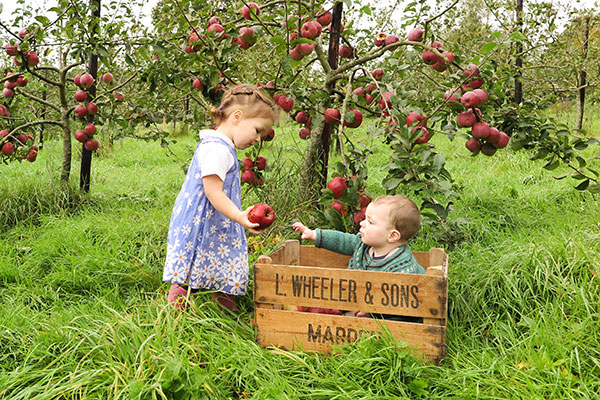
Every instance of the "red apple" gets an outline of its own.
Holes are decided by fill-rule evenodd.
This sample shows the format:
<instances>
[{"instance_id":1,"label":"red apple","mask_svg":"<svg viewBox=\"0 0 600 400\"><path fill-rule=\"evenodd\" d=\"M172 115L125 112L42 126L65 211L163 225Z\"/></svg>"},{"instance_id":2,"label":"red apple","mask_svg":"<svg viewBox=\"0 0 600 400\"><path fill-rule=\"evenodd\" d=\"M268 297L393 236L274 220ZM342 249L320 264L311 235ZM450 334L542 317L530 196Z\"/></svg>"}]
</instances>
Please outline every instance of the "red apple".
<instances>
[{"instance_id":1,"label":"red apple","mask_svg":"<svg viewBox=\"0 0 600 400\"><path fill-rule=\"evenodd\" d=\"M19 75L19 76L16 81L16 85L20 87L24 87L27 85L28 81L28 79L23 75Z\"/></svg>"},{"instance_id":2,"label":"red apple","mask_svg":"<svg viewBox=\"0 0 600 400\"><path fill-rule=\"evenodd\" d=\"M466 107L469 108L475 107L480 104L480 98L476 93L472 92L468 92L464 94L463 94L461 98L461 104Z\"/></svg>"},{"instance_id":3,"label":"red apple","mask_svg":"<svg viewBox=\"0 0 600 400\"><path fill-rule=\"evenodd\" d=\"M38 54L32 51L29 51L26 55L26 61L27 65L32 66L34 66L38 64L39 63L39 59Z\"/></svg>"},{"instance_id":4,"label":"red apple","mask_svg":"<svg viewBox=\"0 0 600 400\"><path fill-rule=\"evenodd\" d=\"M4 138L8 136L10 132L9 130L5 129L1 130L0 131L0 138Z\"/></svg>"},{"instance_id":5,"label":"red apple","mask_svg":"<svg viewBox=\"0 0 600 400\"><path fill-rule=\"evenodd\" d=\"M484 139L488 137L490 132L490 126L485 122L478 122L473 125L472 130L472 136L478 139Z\"/></svg>"},{"instance_id":6,"label":"red apple","mask_svg":"<svg viewBox=\"0 0 600 400\"><path fill-rule=\"evenodd\" d=\"M90 139L86 141L85 140L84 147L89 151L94 151L98 149L99 148L99 144L98 140L94 139Z\"/></svg>"},{"instance_id":7,"label":"red apple","mask_svg":"<svg viewBox=\"0 0 600 400\"><path fill-rule=\"evenodd\" d=\"M9 80L10 81L5 81L4 86L4 87L9 89L13 89L17 86L16 82L13 82Z\"/></svg>"},{"instance_id":8,"label":"red apple","mask_svg":"<svg viewBox=\"0 0 600 400\"><path fill-rule=\"evenodd\" d=\"M374 38L374 44L379 47L380 46L382 46L385 42L385 40L387 36L385 33L378 33Z\"/></svg>"},{"instance_id":9,"label":"red apple","mask_svg":"<svg viewBox=\"0 0 600 400\"><path fill-rule=\"evenodd\" d=\"M13 143L9 142L5 142L7 143L4 143L0 151L1 151L1 153L7 156L10 156L14 151L14 147Z\"/></svg>"},{"instance_id":10,"label":"red apple","mask_svg":"<svg viewBox=\"0 0 600 400\"><path fill-rule=\"evenodd\" d=\"M261 140L266 141L271 141L274 137L274 130L272 127L265 135L261 137Z\"/></svg>"},{"instance_id":11,"label":"red apple","mask_svg":"<svg viewBox=\"0 0 600 400\"><path fill-rule=\"evenodd\" d=\"M252 9L254 9L254 11L257 17L260 13L260 8L257 4L253 2L250 2L246 4L248 5L244 5L240 11L243 17L248 20L252 19L251 10Z\"/></svg>"},{"instance_id":12,"label":"red apple","mask_svg":"<svg viewBox=\"0 0 600 400\"><path fill-rule=\"evenodd\" d=\"M310 136L311 132L312 131L308 128L301 128L299 132L299 137L302 139L306 139Z\"/></svg>"},{"instance_id":13,"label":"red apple","mask_svg":"<svg viewBox=\"0 0 600 400\"><path fill-rule=\"evenodd\" d=\"M250 170L254 167L254 163L251 158L247 157L245 157L241 160L243 165L244 170Z\"/></svg>"},{"instance_id":14,"label":"red apple","mask_svg":"<svg viewBox=\"0 0 600 400\"><path fill-rule=\"evenodd\" d=\"M338 123L340 122L341 118L341 116L340 111L334 108L329 108L325 111L324 116L324 121L329 124Z\"/></svg>"},{"instance_id":15,"label":"red apple","mask_svg":"<svg viewBox=\"0 0 600 400\"><path fill-rule=\"evenodd\" d=\"M203 90L204 86L202 81L198 78L195 78L192 83L192 85L195 89L199 91Z\"/></svg>"},{"instance_id":16,"label":"red apple","mask_svg":"<svg viewBox=\"0 0 600 400\"><path fill-rule=\"evenodd\" d=\"M267 204L263 203L259 203L254 206L250 211L248 215L249 221L253 223L257 223L260 225L255 229L262 230L267 228L275 221L275 214L272 208Z\"/></svg>"},{"instance_id":17,"label":"red apple","mask_svg":"<svg viewBox=\"0 0 600 400\"><path fill-rule=\"evenodd\" d=\"M343 45L339 47L339 55L340 57L349 59L353 57L353 50L349 47L345 45Z\"/></svg>"},{"instance_id":18,"label":"red apple","mask_svg":"<svg viewBox=\"0 0 600 400\"><path fill-rule=\"evenodd\" d=\"M76 131L74 135L75 139L82 143L83 143L88 140L88 137L84 130L79 129L79 130Z\"/></svg>"},{"instance_id":19,"label":"red apple","mask_svg":"<svg viewBox=\"0 0 600 400\"><path fill-rule=\"evenodd\" d=\"M467 149L473 153L478 153L481 147L481 144L477 138L472 137L467 140L465 144L465 145Z\"/></svg>"},{"instance_id":20,"label":"red apple","mask_svg":"<svg viewBox=\"0 0 600 400\"><path fill-rule=\"evenodd\" d=\"M344 208L343 204L336 200L335 200L331 203L330 208L331 209L333 209L337 211L342 216L347 214L347 212Z\"/></svg>"},{"instance_id":21,"label":"red apple","mask_svg":"<svg viewBox=\"0 0 600 400\"><path fill-rule=\"evenodd\" d=\"M251 183L255 180L256 176L255 172L251 170L246 170L241 173L241 181L245 183Z\"/></svg>"},{"instance_id":22,"label":"red apple","mask_svg":"<svg viewBox=\"0 0 600 400\"><path fill-rule=\"evenodd\" d=\"M369 105L373 102L374 98L375 97L368 93L366 94L365 95L365 101L367 105Z\"/></svg>"},{"instance_id":23,"label":"red apple","mask_svg":"<svg viewBox=\"0 0 600 400\"><path fill-rule=\"evenodd\" d=\"M19 38L23 39L29 32L27 27L23 27L19 29L18 34Z\"/></svg>"},{"instance_id":24,"label":"red apple","mask_svg":"<svg viewBox=\"0 0 600 400\"><path fill-rule=\"evenodd\" d=\"M363 117L361 112L357 110L351 108L347 114L351 113L353 114L353 118L351 121L344 118L344 123L343 121L344 126L351 128L356 128L360 126L362 122Z\"/></svg>"},{"instance_id":25,"label":"red apple","mask_svg":"<svg viewBox=\"0 0 600 400\"><path fill-rule=\"evenodd\" d=\"M369 196L362 192L359 192L359 205L361 209L364 208L368 207L367 206L372 200Z\"/></svg>"},{"instance_id":26,"label":"red apple","mask_svg":"<svg viewBox=\"0 0 600 400\"><path fill-rule=\"evenodd\" d=\"M333 177L328 183L328 189L330 189L333 193L334 198L337 198L342 197L347 187L347 185L343 177Z\"/></svg>"},{"instance_id":27,"label":"red apple","mask_svg":"<svg viewBox=\"0 0 600 400\"><path fill-rule=\"evenodd\" d=\"M82 74L79 80L81 88L87 89L91 87L94 83L95 81L92 75L88 73L83 73L85 74Z\"/></svg>"},{"instance_id":28,"label":"red apple","mask_svg":"<svg viewBox=\"0 0 600 400\"><path fill-rule=\"evenodd\" d=\"M315 20L322 26L326 26L332 22L332 13L328 11L326 12L323 10L321 10L318 15L317 19Z\"/></svg>"},{"instance_id":29,"label":"red apple","mask_svg":"<svg viewBox=\"0 0 600 400\"><path fill-rule=\"evenodd\" d=\"M96 130L96 126L92 123L88 123L84 128L85 133L89 136L91 136L95 134L97 129Z\"/></svg>"},{"instance_id":30,"label":"red apple","mask_svg":"<svg viewBox=\"0 0 600 400\"><path fill-rule=\"evenodd\" d=\"M316 38L318 36L319 32L319 31L316 24L313 24L313 21L306 21L302 26L300 32L301 36L310 39Z\"/></svg>"},{"instance_id":31,"label":"red apple","mask_svg":"<svg viewBox=\"0 0 600 400\"><path fill-rule=\"evenodd\" d=\"M14 91L13 90L8 88L4 88L3 91L3 96L6 98L10 98L14 95Z\"/></svg>"},{"instance_id":32,"label":"red apple","mask_svg":"<svg viewBox=\"0 0 600 400\"><path fill-rule=\"evenodd\" d=\"M288 97L284 95L280 97L278 101L278 105L286 112L288 112L292 110L294 105L294 100L292 97Z\"/></svg>"},{"instance_id":33,"label":"red apple","mask_svg":"<svg viewBox=\"0 0 600 400\"><path fill-rule=\"evenodd\" d=\"M261 156L260 156L256 159L255 163L257 170L264 170L266 169L267 161L265 157Z\"/></svg>"},{"instance_id":34,"label":"red apple","mask_svg":"<svg viewBox=\"0 0 600 400\"><path fill-rule=\"evenodd\" d=\"M93 102L89 102L87 106L87 110L89 114L96 114L98 110L98 106Z\"/></svg>"},{"instance_id":35,"label":"red apple","mask_svg":"<svg viewBox=\"0 0 600 400\"><path fill-rule=\"evenodd\" d=\"M82 90L78 90L80 91L75 92L74 97L76 101L81 102L85 101L88 97L86 92Z\"/></svg>"},{"instance_id":36,"label":"red apple","mask_svg":"<svg viewBox=\"0 0 600 400\"><path fill-rule=\"evenodd\" d=\"M492 144L498 149L504 148L508 145L510 137L504 132L500 131L500 136L497 142Z\"/></svg>"},{"instance_id":37,"label":"red apple","mask_svg":"<svg viewBox=\"0 0 600 400\"><path fill-rule=\"evenodd\" d=\"M8 43L5 46L5 52L10 56L16 56L18 53L18 46L14 44Z\"/></svg>"},{"instance_id":38,"label":"red apple","mask_svg":"<svg viewBox=\"0 0 600 400\"><path fill-rule=\"evenodd\" d=\"M365 219L365 216L366 208L363 208L356 212L353 218L353 221L357 224L361 222L361 221Z\"/></svg>"},{"instance_id":39,"label":"red apple","mask_svg":"<svg viewBox=\"0 0 600 400\"><path fill-rule=\"evenodd\" d=\"M472 91L478 96L479 100L478 104L481 105L486 103L488 99L488 95L486 91L482 89L477 88Z\"/></svg>"},{"instance_id":40,"label":"red apple","mask_svg":"<svg viewBox=\"0 0 600 400\"><path fill-rule=\"evenodd\" d=\"M32 151L27 153L26 157L29 162L34 162L36 160L37 156L37 151Z\"/></svg>"},{"instance_id":41,"label":"red apple","mask_svg":"<svg viewBox=\"0 0 600 400\"><path fill-rule=\"evenodd\" d=\"M479 76L479 72L478 68L476 64L471 63L471 64L467 65L469 66L463 70L465 77L474 77Z\"/></svg>"},{"instance_id":42,"label":"red apple","mask_svg":"<svg viewBox=\"0 0 600 400\"><path fill-rule=\"evenodd\" d=\"M122 93L118 92L114 92L113 95L114 99L117 101L124 101L124 97Z\"/></svg>"},{"instance_id":43,"label":"red apple","mask_svg":"<svg viewBox=\"0 0 600 400\"><path fill-rule=\"evenodd\" d=\"M395 96L397 94L393 92L383 92L379 100L379 105L380 109L384 110L388 108L391 108L392 106L391 98Z\"/></svg>"},{"instance_id":44,"label":"red apple","mask_svg":"<svg viewBox=\"0 0 600 400\"><path fill-rule=\"evenodd\" d=\"M414 143L417 144L423 144L429 141L430 137L430 133L429 132L425 127L419 126L415 126L413 129L413 133L418 130L422 130L422 135L417 139L416 139Z\"/></svg>"},{"instance_id":45,"label":"red apple","mask_svg":"<svg viewBox=\"0 0 600 400\"><path fill-rule=\"evenodd\" d=\"M297 50L299 54L303 57L308 55L311 54L314 49L316 45L313 43L301 43L297 46Z\"/></svg>"},{"instance_id":46,"label":"red apple","mask_svg":"<svg viewBox=\"0 0 600 400\"><path fill-rule=\"evenodd\" d=\"M80 74L76 74L73 79L74 84L79 87L81 87L81 83L80 80L82 75Z\"/></svg>"},{"instance_id":47,"label":"red apple","mask_svg":"<svg viewBox=\"0 0 600 400\"><path fill-rule=\"evenodd\" d=\"M378 81L380 81L382 78L384 72L382 68L375 68L377 69L373 70L371 74L374 79Z\"/></svg>"},{"instance_id":48,"label":"red apple","mask_svg":"<svg viewBox=\"0 0 600 400\"><path fill-rule=\"evenodd\" d=\"M302 111L301 111L297 113L295 117L295 121L298 123L303 124L307 121L307 116L306 112Z\"/></svg>"},{"instance_id":49,"label":"red apple","mask_svg":"<svg viewBox=\"0 0 600 400\"><path fill-rule=\"evenodd\" d=\"M387 35L384 40L385 45L390 45L399 41L399 37L395 35Z\"/></svg>"},{"instance_id":50,"label":"red apple","mask_svg":"<svg viewBox=\"0 0 600 400\"><path fill-rule=\"evenodd\" d=\"M409 32L407 37L409 41L414 41L418 42L422 41L424 32L421 28L414 28Z\"/></svg>"},{"instance_id":51,"label":"red apple","mask_svg":"<svg viewBox=\"0 0 600 400\"><path fill-rule=\"evenodd\" d=\"M477 123L477 118L475 114L472 109L468 110L460 113L457 118L457 124L462 127L470 127Z\"/></svg>"},{"instance_id":52,"label":"red apple","mask_svg":"<svg viewBox=\"0 0 600 400\"><path fill-rule=\"evenodd\" d=\"M479 79L475 79L473 80L466 85L470 88L476 89L480 88L483 84L484 83L483 80Z\"/></svg>"},{"instance_id":53,"label":"red apple","mask_svg":"<svg viewBox=\"0 0 600 400\"><path fill-rule=\"evenodd\" d=\"M422 55L422 59L425 64L429 65L433 65L439 61L441 59L432 51L427 49L423 51Z\"/></svg>"},{"instance_id":54,"label":"red apple","mask_svg":"<svg viewBox=\"0 0 600 400\"><path fill-rule=\"evenodd\" d=\"M416 121L422 121L424 122L419 122L417 126L421 126L426 127L427 125L427 121L425 118L426 116L418 113L414 111L407 115L406 120L407 127L409 127Z\"/></svg>"},{"instance_id":55,"label":"red apple","mask_svg":"<svg viewBox=\"0 0 600 400\"><path fill-rule=\"evenodd\" d=\"M221 24L221 19L217 16L212 16L208 21L208 26L209 26L216 23Z\"/></svg>"},{"instance_id":56,"label":"red apple","mask_svg":"<svg viewBox=\"0 0 600 400\"><path fill-rule=\"evenodd\" d=\"M292 49L289 52L290 55L293 60L297 61L301 60L304 56L300 53L299 46L297 46Z\"/></svg>"},{"instance_id":57,"label":"red apple","mask_svg":"<svg viewBox=\"0 0 600 400\"><path fill-rule=\"evenodd\" d=\"M74 114L78 117L81 118L85 117L87 113L87 109L86 106L81 105L77 105L74 110Z\"/></svg>"}]
</instances>

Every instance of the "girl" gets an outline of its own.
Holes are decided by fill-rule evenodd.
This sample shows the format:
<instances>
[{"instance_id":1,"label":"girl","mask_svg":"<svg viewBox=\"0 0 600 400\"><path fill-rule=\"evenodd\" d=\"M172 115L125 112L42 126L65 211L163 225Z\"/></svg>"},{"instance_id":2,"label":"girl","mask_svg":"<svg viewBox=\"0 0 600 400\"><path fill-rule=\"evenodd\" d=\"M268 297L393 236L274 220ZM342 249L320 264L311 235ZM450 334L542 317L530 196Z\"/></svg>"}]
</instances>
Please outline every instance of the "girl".
<instances>
[{"instance_id":1,"label":"girl","mask_svg":"<svg viewBox=\"0 0 600 400\"><path fill-rule=\"evenodd\" d=\"M252 205L242 212L241 207L240 169L235 149L245 149L260 141L261 137L269 130L277 118L275 104L255 85L242 84L229 89L223 96L220 106L211 108L211 113L215 121L215 128L200 131L200 139L181 189L174 205L169 228L166 260L163 275L163 281L172 283L168 297L169 301L179 309L187 306L188 287L193 293L201 288L215 291L212 296L220 308L237 309L234 301L235 295L246 295L249 272L247 245L244 227L253 233L261 233L255 229L259 224L249 222L248 215Z\"/></svg>"}]
</instances>

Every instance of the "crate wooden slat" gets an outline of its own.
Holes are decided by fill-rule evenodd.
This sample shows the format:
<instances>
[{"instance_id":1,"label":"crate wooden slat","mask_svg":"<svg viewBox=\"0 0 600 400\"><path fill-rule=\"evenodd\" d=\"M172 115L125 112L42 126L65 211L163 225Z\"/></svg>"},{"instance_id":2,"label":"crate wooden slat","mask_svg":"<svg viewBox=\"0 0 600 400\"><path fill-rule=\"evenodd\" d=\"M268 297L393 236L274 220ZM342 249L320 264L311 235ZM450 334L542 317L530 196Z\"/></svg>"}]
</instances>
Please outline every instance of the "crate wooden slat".
<instances>
[{"instance_id":1,"label":"crate wooden slat","mask_svg":"<svg viewBox=\"0 0 600 400\"><path fill-rule=\"evenodd\" d=\"M287 241L283 246L267 256L260 256L254 267L254 298L256 305L255 321L258 343L263 346L274 346L286 349L301 349L331 352L332 346L343 341L353 342L361 333L381 331L383 325L387 326L393 336L408 343L429 360L439 362L445 354L445 339L447 304L448 256L442 250L434 248L427 252L414 252L418 262L428 271L425 275L355 270L347 270L347 264L349 257L311 246L300 246L298 241ZM388 320L340 316L292 311L295 306L361 311L423 318L423 323L403 322Z\"/></svg>"}]
</instances>

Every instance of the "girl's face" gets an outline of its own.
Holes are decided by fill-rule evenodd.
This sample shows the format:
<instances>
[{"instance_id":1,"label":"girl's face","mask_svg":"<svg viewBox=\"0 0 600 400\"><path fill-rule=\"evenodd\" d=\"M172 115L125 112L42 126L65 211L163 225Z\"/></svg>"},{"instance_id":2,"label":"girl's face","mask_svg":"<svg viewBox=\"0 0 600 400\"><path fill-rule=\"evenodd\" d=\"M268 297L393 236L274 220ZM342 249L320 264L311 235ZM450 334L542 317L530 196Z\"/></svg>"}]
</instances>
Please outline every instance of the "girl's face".
<instances>
[{"instance_id":1,"label":"girl's face","mask_svg":"<svg viewBox=\"0 0 600 400\"><path fill-rule=\"evenodd\" d=\"M262 136L272 127L273 123L271 119L262 117L244 118L242 115L237 122L234 130L232 139L236 148L239 149L245 149L260 141Z\"/></svg>"},{"instance_id":2,"label":"girl's face","mask_svg":"<svg viewBox=\"0 0 600 400\"><path fill-rule=\"evenodd\" d=\"M372 203L367 206L364 220L360 222L360 232L362 240L366 245L377 248L386 245L391 234L395 229L391 226L390 219L389 210L386 206L373 204Z\"/></svg>"}]
</instances>

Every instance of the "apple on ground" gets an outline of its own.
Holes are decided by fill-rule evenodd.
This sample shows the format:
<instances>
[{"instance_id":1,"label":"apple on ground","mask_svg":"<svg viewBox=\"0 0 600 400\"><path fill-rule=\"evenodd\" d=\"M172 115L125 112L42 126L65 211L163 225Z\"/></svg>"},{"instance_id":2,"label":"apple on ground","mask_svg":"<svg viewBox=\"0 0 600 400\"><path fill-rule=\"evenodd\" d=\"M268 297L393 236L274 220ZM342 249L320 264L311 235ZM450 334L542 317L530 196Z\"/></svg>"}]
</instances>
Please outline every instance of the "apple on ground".
<instances>
[{"instance_id":1,"label":"apple on ground","mask_svg":"<svg viewBox=\"0 0 600 400\"><path fill-rule=\"evenodd\" d=\"M344 195L345 191L347 187L346 181L341 177L333 177L328 183L328 189L332 191L333 193L334 198L338 198Z\"/></svg>"},{"instance_id":2,"label":"apple on ground","mask_svg":"<svg viewBox=\"0 0 600 400\"><path fill-rule=\"evenodd\" d=\"M259 203L254 206L249 212L248 217L249 221L253 223L257 223L260 225L255 229L262 230L267 228L275 221L275 214L271 206L267 204L263 203Z\"/></svg>"}]
</instances>

